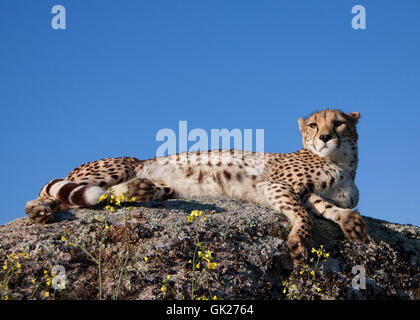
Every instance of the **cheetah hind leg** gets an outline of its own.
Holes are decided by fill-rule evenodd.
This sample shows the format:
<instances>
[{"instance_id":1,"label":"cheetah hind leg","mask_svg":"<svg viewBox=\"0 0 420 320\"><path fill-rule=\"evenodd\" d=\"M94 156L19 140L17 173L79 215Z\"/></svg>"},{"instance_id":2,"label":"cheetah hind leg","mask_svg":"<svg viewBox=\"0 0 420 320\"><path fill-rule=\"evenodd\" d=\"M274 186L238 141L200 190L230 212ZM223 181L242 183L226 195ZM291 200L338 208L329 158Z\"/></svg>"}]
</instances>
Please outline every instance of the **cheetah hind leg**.
<instances>
[{"instance_id":1,"label":"cheetah hind leg","mask_svg":"<svg viewBox=\"0 0 420 320\"><path fill-rule=\"evenodd\" d=\"M113 187L112 191L118 196L124 192L128 198L135 197L137 202L145 202L150 200L159 201L168 199L172 197L175 191L170 187L158 185L147 179L135 178L119 185Z\"/></svg>"}]
</instances>

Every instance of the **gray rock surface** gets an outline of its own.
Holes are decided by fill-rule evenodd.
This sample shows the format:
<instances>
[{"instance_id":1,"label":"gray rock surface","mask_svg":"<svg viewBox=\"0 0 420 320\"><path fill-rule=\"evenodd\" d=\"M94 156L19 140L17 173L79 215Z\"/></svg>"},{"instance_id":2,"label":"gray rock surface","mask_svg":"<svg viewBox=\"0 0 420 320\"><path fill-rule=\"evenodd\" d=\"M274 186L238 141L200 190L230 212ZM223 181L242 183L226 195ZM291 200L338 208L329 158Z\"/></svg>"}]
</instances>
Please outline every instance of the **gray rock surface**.
<instances>
[{"instance_id":1,"label":"gray rock surface","mask_svg":"<svg viewBox=\"0 0 420 320\"><path fill-rule=\"evenodd\" d=\"M4 268L0 271L1 297L11 299L135 299L188 299L202 297L224 299L287 299L291 296L285 293L285 286L295 285L299 293L295 298L302 299L420 299L420 228L412 225L400 225L365 217L368 228L368 239L362 243L350 242L344 238L338 226L324 219L313 217L314 225L312 246L317 249L323 244L329 256L311 280L301 267L293 268L285 241L291 226L284 216L268 208L232 200L205 199L200 201L188 200L172 200L164 202L136 203L130 212L126 206L107 214L103 206L92 209L80 209L57 213L51 222L44 226L37 226L25 217L0 226L0 262ZM193 271L192 260L195 252L209 250L217 267L208 270L205 260L201 262L199 270ZM366 289L352 288L352 268L357 265L363 266L366 273ZM187 217L193 210L201 210L205 219L188 224ZM56 265L64 266L65 278L61 272L52 280L51 269ZM59 289L60 279L65 282L65 289ZM313 268L316 261L316 254L313 262L308 261L308 266ZM203 248L196 250L197 240ZM106 229L104 220L106 216L108 221Z\"/></svg>"}]
</instances>

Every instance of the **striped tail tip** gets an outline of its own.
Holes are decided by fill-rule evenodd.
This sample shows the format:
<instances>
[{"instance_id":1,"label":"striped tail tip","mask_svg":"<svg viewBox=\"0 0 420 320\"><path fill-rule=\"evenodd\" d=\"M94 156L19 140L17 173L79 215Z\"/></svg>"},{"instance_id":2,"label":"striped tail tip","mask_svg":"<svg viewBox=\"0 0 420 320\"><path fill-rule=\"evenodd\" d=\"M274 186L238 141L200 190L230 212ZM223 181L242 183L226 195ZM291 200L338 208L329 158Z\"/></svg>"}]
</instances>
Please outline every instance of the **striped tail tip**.
<instances>
[{"instance_id":1,"label":"striped tail tip","mask_svg":"<svg viewBox=\"0 0 420 320\"><path fill-rule=\"evenodd\" d=\"M91 186L77 183L66 180L60 179L55 179L46 185L41 191L40 195L46 195L54 198L58 200L62 203L71 207L89 207L94 205L98 203L100 196L106 192L105 190L100 187L96 186Z\"/></svg>"}]
</instances>

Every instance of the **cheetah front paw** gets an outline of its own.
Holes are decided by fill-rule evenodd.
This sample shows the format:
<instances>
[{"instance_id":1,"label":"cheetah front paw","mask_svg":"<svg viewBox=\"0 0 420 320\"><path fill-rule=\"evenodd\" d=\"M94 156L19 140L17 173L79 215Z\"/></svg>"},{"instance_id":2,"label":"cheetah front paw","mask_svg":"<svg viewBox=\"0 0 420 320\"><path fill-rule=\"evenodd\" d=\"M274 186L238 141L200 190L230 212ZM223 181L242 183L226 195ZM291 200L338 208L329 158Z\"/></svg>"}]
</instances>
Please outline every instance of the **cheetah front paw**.
<instances>
[{"instance_id":1,"label":"cheetah front paw","mask_svg":"<svg viewBox=\"0 0 420 320\"><path fill-rule=\"evenodd\" d=\"M307 260L308 254L308 250L309 242L311 237L309 233L306 234L301 232L300 230L296 231L292 230L289 235L287 244L289 248L291 257L293 261L294 265L302 264Z\"/></svg>"},{"instance_id":2,"label":"cheetah front paw","mask_svg":"<svg viewBox=\"0 0 420 320\"><path fill-rule=\"evenodd\" d=\"M355 241L362 241L366 239L366 225L363 219L357 210L353 211L349 210L349 212L341 216L339 223L342 230L346 238Z\"/></svg>"},{"instance_id":3,"label":"cheetah front paw","mask_svg":"<svg viewBox=\"0 0 420 320\"><path fill-rule=\"evenodd\" d=\"M24 212L29 216L29 218L37 224L45 224L51 217L53 213L58 211L59 207L59 203L53 199L35 199L27 202Z\"/></svg>"},{"instance_id":4,"label":"cheetah front paw","mask_svg":"<svg viewBox=\"0 0 420 320\"><path fill-rule=\"evenodd\" d=\"M143 202L150 200L152 198L156 191L156 186L150 181L146 179L136 178L133 179L127 182L127 196L130 197L135 197L136 201Z\"/></svg>"}]
</instances>

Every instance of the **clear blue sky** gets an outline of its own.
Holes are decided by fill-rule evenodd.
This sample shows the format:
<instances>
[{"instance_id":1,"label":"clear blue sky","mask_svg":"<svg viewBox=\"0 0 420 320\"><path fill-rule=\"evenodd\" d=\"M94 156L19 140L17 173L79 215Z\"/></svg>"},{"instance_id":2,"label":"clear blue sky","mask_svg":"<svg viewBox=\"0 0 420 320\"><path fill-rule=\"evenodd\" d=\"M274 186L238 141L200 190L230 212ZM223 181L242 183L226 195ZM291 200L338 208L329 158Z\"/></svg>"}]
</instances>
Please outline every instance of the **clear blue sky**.
<instances>
[{"instance_id":1,"label":"clear blue sky","mask_svg":"<svg viewBox=\"0 0 420 320\"><path fill-rule=\"evenodd\" d=\"M25 202L36 197L41 187L52 178L63 177L73 168L87 161L119 156L153 157L159 144L154 138L160 128L177 128L179 120L187 120L189 128L240 128L265 129L265 150L269 152L292 152L302 147L296 119L319 109L334 106L348 112L359 111L362 116L359 127L360 164L357 179L361 195L359 209L365 215L400 223L420 224L419 205L419 185L420 53L420 2L380 0L266 1L221 0L137 1L31 1L1 0L0 5L0 67L1 193L0 225L23 215ZM351 7L357 4L364 5L367 11L367 30L351 29ZM53 30L51 8L57 4L64 5L67 11L67 30Z\"/></svg>"}]
</instances>

